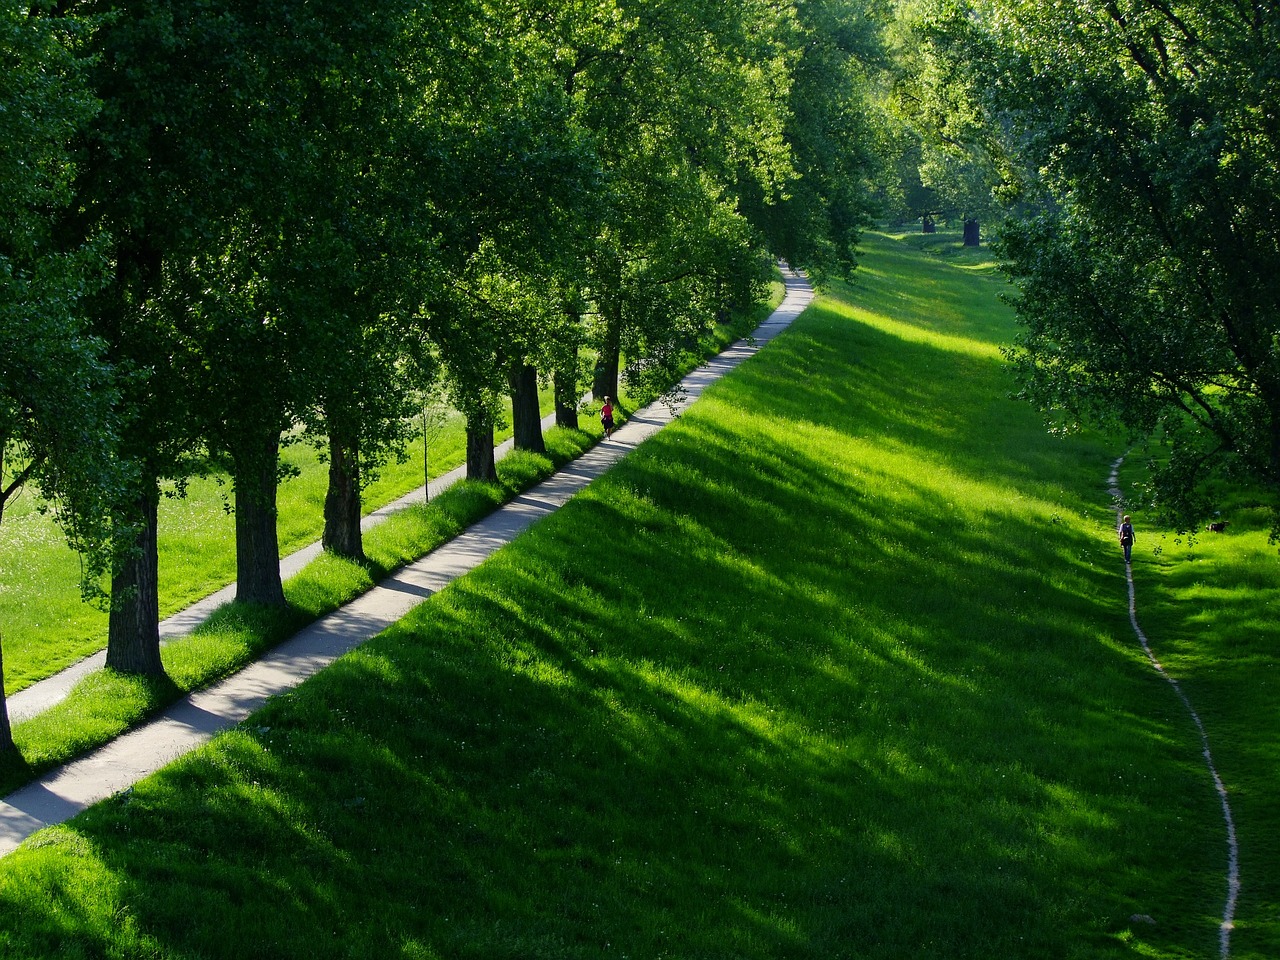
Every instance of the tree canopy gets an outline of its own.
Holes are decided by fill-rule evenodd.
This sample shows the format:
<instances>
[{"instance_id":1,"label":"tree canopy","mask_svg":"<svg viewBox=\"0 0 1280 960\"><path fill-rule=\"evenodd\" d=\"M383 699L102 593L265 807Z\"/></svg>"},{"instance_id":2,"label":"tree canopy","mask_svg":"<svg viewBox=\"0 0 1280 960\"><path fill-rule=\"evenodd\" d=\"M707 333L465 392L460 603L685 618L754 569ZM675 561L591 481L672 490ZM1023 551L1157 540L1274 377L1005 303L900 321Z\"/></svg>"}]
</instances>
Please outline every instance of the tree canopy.
<instances>
[{"instance_id":1,"label":"tree canopy","mask_svg":"<svg viewBox=\"0 0 1280 960\"><path fill-rule=\"evenodd\" d=\"M98 105L87 86L75 48L86 24L70 19L54 20L6 4L0 11L0 178L0 341L0 517L8 501L28 483L48 501L68 538L87 558L83 590L92 594L106 562L107 533L103 520L112 485L122 478L111 469L111 450L116 435L115 392L102 341L92 335L83 313L83 299L100 285L106 266L100 237L84 236L67 243L57 229L57 215L70 203L73 173L68 143L75 131L92 117ZM0 707L0 749L11 745L6 715ZM0 669L0 704L4 674Z\"/></svg>"},{"instance_id":2,"label":"tree canopy","mask_svg":"<svg viewBox=\"0 0 1280 960\"><path fill-rule=\"evenodd\" d=\"M866 221L869 153L860 108L881 12L838 1L720 3L622 0L444 0L390 0L357 8L332 0L75 0L69 3L4 4L0 88L0 332L13 347L0 358L0 451L8 490L28 479L56 504L73 541L111 559L108 664L123 670L158 674L157 502L196 471L225 468L234 486L240 599L281 604L274 512L280 445L310 437L331 461L324 544L359 559L360 490L372 471L405 445L418 393L444 385L471 422L478 477L491 477L493 430L505 392L515 397L518 443L538 448L537 382L554 377L560 410L572 412L594 356L596 392L616 395L621 370L658 391L668 384L682 353L730 308L751 300L767 277L770 251L833 273L852 268L857 231Z\"/></svg>"},{"instance_id":3,"label":"tree canopy","mask_svg":"<svg viewBox=\"0 0 1280 960\"><path fill-rule=\"evenodd\" d=\"M1095 421L1123 426L1138 439L1158 443L1152 495L1185 529L1200 521L1212 505L1213 482L1221 479L1258 485L1271 505L1280 508L1280 243L1275 227L1280 208L1280 13L1274 6L1223 4L1208 0L1057 3L1046 5L1014 0L933 3L922 20L921 41L968 78L966 103L976 108L984 135L1018 161L1026 213L1008 223L1002 250L1018 288L1017 309L1025 328L1012 352L1026 395L1062 427Z\"/></svg>"}]
</instances>

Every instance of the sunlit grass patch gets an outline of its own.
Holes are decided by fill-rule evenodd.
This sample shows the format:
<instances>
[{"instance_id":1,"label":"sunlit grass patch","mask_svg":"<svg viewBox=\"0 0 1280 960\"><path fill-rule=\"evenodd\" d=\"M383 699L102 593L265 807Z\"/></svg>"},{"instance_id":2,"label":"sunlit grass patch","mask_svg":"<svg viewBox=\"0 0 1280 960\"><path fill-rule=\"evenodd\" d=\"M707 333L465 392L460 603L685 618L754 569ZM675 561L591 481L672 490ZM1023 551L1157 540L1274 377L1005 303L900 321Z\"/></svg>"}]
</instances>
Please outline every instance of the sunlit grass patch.
<instances>
[{"instance_id":1,"label":"sunlit grass patch","mask_svg":"<svg viewBox=\"0 0 1280 960\"><path fill-rule=\"evenodd\" d=\"M237 731L68 826L96 856L88 865L40 858L39 840L0 863L0 924L16 957L52 951L240 958L251 947L285 956L598 957L1097 957L1210 955L1222 874L1216 799L1203 778L1197 744L1162 686L1134 655L1103 484L1110 450L1094 437L1052 441L1002 387L999 364L879 332L838 310L818 308L582 495L369 644L257 714ZM100 942L95 918L116 908L130 919L116 938ZM910 285L909 259L898 259L883 283ZM894 249L877 240L867 263Z\"/></svg>"}]
</instances>

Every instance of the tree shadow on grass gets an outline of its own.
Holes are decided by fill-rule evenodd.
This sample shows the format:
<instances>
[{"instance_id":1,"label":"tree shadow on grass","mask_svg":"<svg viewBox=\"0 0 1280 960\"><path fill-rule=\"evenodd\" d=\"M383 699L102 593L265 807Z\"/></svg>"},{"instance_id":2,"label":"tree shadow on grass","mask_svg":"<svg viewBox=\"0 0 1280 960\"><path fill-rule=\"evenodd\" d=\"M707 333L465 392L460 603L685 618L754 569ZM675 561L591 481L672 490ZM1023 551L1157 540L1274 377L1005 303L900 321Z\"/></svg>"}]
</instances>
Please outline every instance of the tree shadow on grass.
<instances>
[{"instance_id":1,"label":"tree shadow on grass","mask_svg":"<svg viewBox=\"0 0 1280 960\"><path fill-rule=\"evenodd\" d=\"M792 438L743 446L714 423L689 417L593 489L388 633L258 714L250 725L49 836L45 847L23 852L13 882L46 883L69 867L41 857L73 844L111 890L89 905L53 888L40 916L23 922L94 955L124 941L125 950L240 958L248 947L282 956L629 957L1026 957L1123 955L1112 935L1137 911L1145 869L1172 869L1188 846L1143 823L1157 797L1187 790L1169 726L1141 714L1146 684L1097 632L1099 573L1084 563L1047 582L1046 563L1069 565L1080 544L1054 547L1058 559L1046 561L1023 515L964 515L938 486L900 473L899 509L885 514L871 495L887 478L833 469ZM978 553L1003 573L985 580L972 571Z\"/></svg>"},{"instance_id":2,"label":"tree shadow on grass","mask_svg":"<svg viewBox=\"0 0 1280 960\"><path fill-rule=\"evenodd\" d=\"M84 955L475 957L1121 957L1130 914L1159 914L1159 938L1207 952L1215 939L1216 832L1196 828L1212 804L1179 720L1151 711L1167 697L1120 641L1119 566L1093 562L1097 538L1070 488L1082 467L1030 440L1035 424L953 386L961 379L990 399L1000 367L814 313L665 432L565 508L373 642L256 715L250 724L14 855L0 890L0 929L20 930L28 956L60 949Z\"/></svg>"}]
</instances>

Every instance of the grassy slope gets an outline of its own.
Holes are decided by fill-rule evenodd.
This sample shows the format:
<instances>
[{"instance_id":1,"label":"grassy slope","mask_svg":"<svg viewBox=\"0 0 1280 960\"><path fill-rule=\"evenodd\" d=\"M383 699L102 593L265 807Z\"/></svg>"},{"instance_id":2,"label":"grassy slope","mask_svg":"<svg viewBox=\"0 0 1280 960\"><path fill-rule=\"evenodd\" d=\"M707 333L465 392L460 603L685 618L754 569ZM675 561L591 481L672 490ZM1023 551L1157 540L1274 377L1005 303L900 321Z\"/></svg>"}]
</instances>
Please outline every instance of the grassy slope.
<instances>
[{"instance_id":1,"label":"grassy slope","mask_svg":"<svg viewBox=\"0 0 1280 960\"><path fill-rule=\"evenodd\" d=\"M0 861L0 942L7 956L184 956L557 957L984 957L1205 956L1214 954L1222 881L1221 828L1189 726L1131 641L1104 486L1111 451L1090 441L1049 442L1029 413L1004 398L1010 385L993 344L1009 335L1009 317L992 303L994 279L970 263L911 256L903 243L875 240L859 289L837 294L590 491L392 630L205 750ZM1237 958L1274 955L1275 931L1258 925L1238 938Z\"/></svg>"},{"instance_id":2,"label":"grassy slope","mask_svg":"<svg viewBox=\"0 0 1280 960\"><path fill-rule=\"evenodd\" d=\"M0 758L0 795L5 795L39 775L117 737L184 694L203 687L239 669L310 622L351 600L390 572L422 556L511 497L549 475L600 438L599 421L588 414L580 431L554 428L546 432L547 456L514 451L498 463L499 483L494 485L460 482L430 501L396 512L363 538L367 562L361 565L323 553L284 584L287 606L273 611L232 602L224 605L191 633L161 647L166 676L157 680L101 670L80 681L65 700L35 717L13 726L16 753ZM704 355L712 355L757 326L784 297L780 278L768 289L764 300L711 331L699 345ZM225 554L230 544L216 536L216 530L193 531L188 524L177 524L178 533L192 537L192 545L216 557ZM315 510L300 509L296 499L280 525L296 528L315 517ZM316 463L302 469L301 486L323 491L323 472ZM61 653L67 635L53 632L39 640L51 653ZM433 464L449 443L433 442ZM621 403L624 414L635 399L624 393ZM697 364L699 356L690 353L683 359L689 368ZM390 482L385 471L378 484ZM199 495L181 503L199 502Z\"/></svg>"},{"instance_id":3,"label":"grassy slope","mask_svg":"<svg viewBox=\"0 0 1280 960\"><path fill-rule=\"evenodd\" d=\"M1215 763L1227 788L1238 834L1242 886L1233 945L1256 950L1256 956L1280 956L1280 737L1275 729L1280 707L1280 569L1276 545L1268 543L1269 519L1262 510L1236 506L1223 514L1232 520L1227 535L1206 533L1188 540L1157 530L1141 531L1134 553L1139 622L1163 665L1178 681L1206 725ZM1122 469L1121 478L1142 476L1141 466L1135 463Z\"/></svg>"}]
</instances>

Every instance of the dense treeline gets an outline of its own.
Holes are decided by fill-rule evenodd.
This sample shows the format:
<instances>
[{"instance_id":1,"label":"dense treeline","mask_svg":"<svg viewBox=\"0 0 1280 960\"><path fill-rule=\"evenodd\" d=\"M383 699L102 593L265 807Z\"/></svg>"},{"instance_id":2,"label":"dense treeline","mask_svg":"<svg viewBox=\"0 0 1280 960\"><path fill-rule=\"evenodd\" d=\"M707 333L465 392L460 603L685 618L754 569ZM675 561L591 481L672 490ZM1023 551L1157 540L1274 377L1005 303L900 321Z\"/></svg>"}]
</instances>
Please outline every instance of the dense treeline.
<instances>
[{"instance_id":1,"label":"dense treeline","mask_svg":"<svg viewBox=\"0 0 1280 960\"><path fill-rule=\"evenodd\" d=\"M857 230L866 220L865 72L879 33L867 9L837 1L717 3L620 0L387 0L356 6L334 0L74 0L4 4L0 29L0 338L0 443L6 499L24 482L38 487L86 558L86 590L104 589L109 603L108 665L129 672L160 674L156 547L160 490L216 463L233 481L239 600L283 604L274 515L282 445L307 437L329 451L324 545L359 559L362 480L404 446L422 393L442 388L467 419L469 477L494 478L493 436L503 399L511 397L517 445L539 449L538 380L554 382L559 422L573 425L581 392L616 395L624 371L661 388L689 342L731 307L752 300L768 277L769 251L829 273L852 267Z\"/></svg>"},{"instance_id":2,"label":"dense treeline","mask_svg":"<svg viewBox=\"0 0 1280 960\"><path fill-rule=\"evenodd\" d=\"M1000 250L1019 291L1015 304L1024 330L1010 352L1027 397L1062 430L1096 422L1119 427L1151 449L1152 480L1144 496L1182 530L1195 529L1236 489L1270 508L1280 536L1280 106L1280 8L1275 3L1199 0L1089 0L1068 4L1005 0L903 0L899 98L920 131L921 169L951 170L951 177L923 176L964 209L974 209L975 183L1017 213L1002 229Z\"/></svg>"},{"instance_id":3,"label":"dense treeline","mask_svg":"<svg viewBox=\"0 0 1280 960\"><path fill-rule=\"evenodd\" d=\"M1222 481L1248 485L1280 512L1280 98L1280 14L1274 4L1183 0L1040 4L1014 0L741 0L731 3L660 0L385 0L355 8L335 0L5 0L0 14L0 508L24 483L41 491L84 558L85 587L109 598L108 663L126 672L159 673L156 539L159 492L215 465L233 481L239 599L281 605L275 510L282 445L309 440L328 452L324 546L360 559L360 495L370 474L405 447L422 395L442 391L467 420L469 477L494 478L493 431L509 398L517 446L540 449L538 383L553 384L558 422L573 427L581 394L616 395L623 376L661 390L701 331L758 292L777 254L821 277L849 271L873 201L922 221L954 215L977 244L979 220L995 223L1024 331L1009 351L1027 397L1061 429L1102 421L1153 444L1151 498L1187 529L1204 520Z\"/></svg>"}]
</instances>

